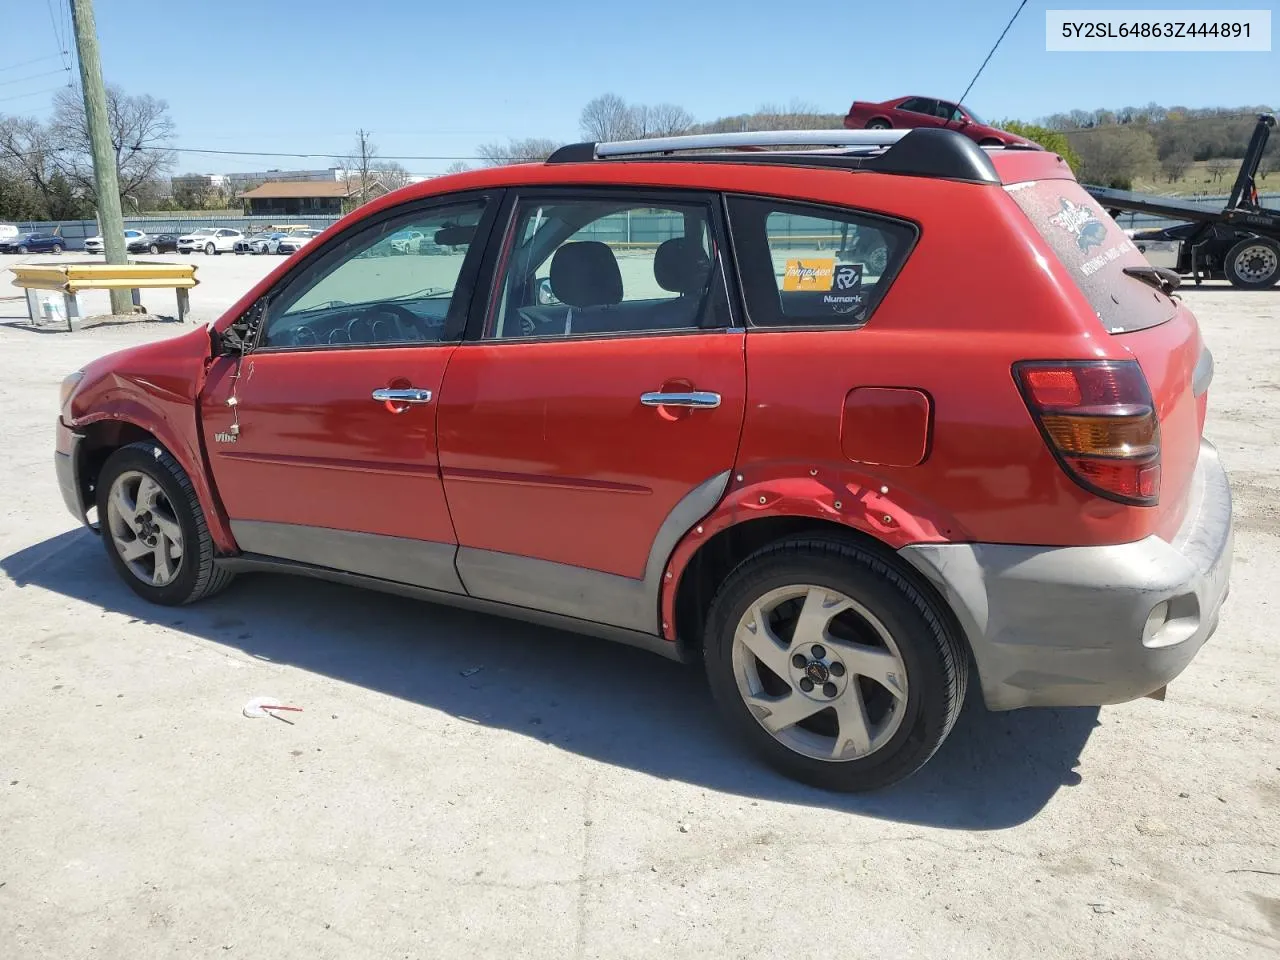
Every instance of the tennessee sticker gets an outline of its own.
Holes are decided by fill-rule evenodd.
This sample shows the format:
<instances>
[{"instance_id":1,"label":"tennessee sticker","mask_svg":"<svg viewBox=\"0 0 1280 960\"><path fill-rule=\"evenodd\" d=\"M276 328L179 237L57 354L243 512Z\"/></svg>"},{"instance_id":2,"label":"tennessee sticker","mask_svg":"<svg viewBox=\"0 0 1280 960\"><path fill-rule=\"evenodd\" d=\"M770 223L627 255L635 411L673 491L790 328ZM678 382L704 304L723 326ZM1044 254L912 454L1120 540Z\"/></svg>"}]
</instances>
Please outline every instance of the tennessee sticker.
<instances>
[{"instance_id":1,"label":"tennessee sticker","mask_svg":"<svg viewBox=\"0 0 1280 960\"><path fill-rule=\"evenodd\" d=\"M832 288L835 265L834 259L787 259L785 266L783 285L783 291L827 291Z\"/></svg>"}]
</instances>

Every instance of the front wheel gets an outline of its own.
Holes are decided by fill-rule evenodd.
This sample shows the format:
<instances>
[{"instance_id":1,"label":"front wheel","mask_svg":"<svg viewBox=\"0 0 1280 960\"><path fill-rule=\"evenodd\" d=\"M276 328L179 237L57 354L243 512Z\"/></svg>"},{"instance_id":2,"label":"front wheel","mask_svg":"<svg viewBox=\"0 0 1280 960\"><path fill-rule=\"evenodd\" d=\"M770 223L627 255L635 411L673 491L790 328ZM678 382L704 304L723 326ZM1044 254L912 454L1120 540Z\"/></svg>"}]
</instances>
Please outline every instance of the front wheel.
<instances>
[{"instance_id":1,"label":"front wheel","mask_svg":"<svg viewBox=\"0 0 1280 960\"><path fill-rule=\"evenodd\" d=\"M61 255L63 251L64 247L60 244L54 244L51 248L51 252L55 255Z\"/></svg>"},{"instance_id":2,"label":"front wheel","mask_svg":"<svg viewBox=\"0 0 1280 960\"><path fill-rule=\"evenodd\" d=\"M194 488L183 469L169 453L153 442L138 442L115 451L104 464L97 486L97 511L102 537L111 563L129 586L144 599L162 605L181 605L209 596L227 587L234 575L213 566L213 543Z\"/></svg>"},{"instance_id":3,"label":"front wheel","mask_svg":"<svg viewBox=\"0 0 1280 960\"><path fill-rule=\"evenodd\" d=\"M24 245L20 245L17 249L17 254L27 254L29 251L28 247Z\"/></svg>"},{"instance_id":4,"label":"front wheel","mask_svg":"<svg viewBox=\"0 0 1280 960\"><path fill-rule=\"evenodd\" d=\"M866 129L877 130L890 129L890 123L886 120L878 118L869 121L866 125Z\"/></svg>"},{"instance_id":5,"label":"front wheel","mask_svg":"<svg viewBox=\"0 0 1280 960\"><path fill-rule=\"evenodd\" d=\"M207 243L204 249L205 254L210 256L215 255L216 249L213 243Z\"/></svg>"},{"instance_id":6,"label":"front wheel","mask_svg":"<svg viewBox=\"0 0 1280 960\"><path fill-rule=\"evenodd\" d=\"M785 775L820 788L850 792L878 789L905 779L926 763L951 731L964 700L969 664L960 640L929 598L891 563L849 542L823 537L789 539L765 547L742 562L724 582L712 602L705 637L705 663L710 685L722 715L751 748Z\"/></svg>"},{"instance_id":7,"label":"front wheel","mask_svg":"<svg viewBox=\"0 0 1280 960\"><path fill-rule=\"evenodd\" d=\"M159 254L160 250L158 245L153 243L148 248L150 253L153 255Z\"/></svg>"},{"instance_id":8,"label":"front wheel","mask_svg":"<svg viewBox=\"0 0 1280 960\"><path fill-rule=\"evenodd\" d=\"M1241 240L1230 249L1224 261L1224 272L1231 285L1245 289L1264 289L1275 285L1280 279L1280 244L1265 238L1257 237Z\"/></svg>"}]
</instances>

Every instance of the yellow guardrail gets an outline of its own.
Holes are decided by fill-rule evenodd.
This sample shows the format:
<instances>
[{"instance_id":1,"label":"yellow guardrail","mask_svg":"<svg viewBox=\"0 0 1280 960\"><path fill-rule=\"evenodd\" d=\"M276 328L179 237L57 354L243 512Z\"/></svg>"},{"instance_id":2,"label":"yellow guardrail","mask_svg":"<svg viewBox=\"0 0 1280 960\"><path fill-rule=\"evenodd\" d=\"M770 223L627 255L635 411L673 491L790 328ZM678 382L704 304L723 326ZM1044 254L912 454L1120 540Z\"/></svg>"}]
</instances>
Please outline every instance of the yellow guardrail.
<instances>
[{"instance_id":1,"label":"yellow guardrail","mask_svg":"<svg viewBox=\"0 0 1280 960\"><path fill-rule=\"evenodd\" d=\"M130 289L135 306L141 308L139 289L173 288L176 292L179 322L183 321L189 310L189 290L198 284L195 264L156 262L133 262L122 265L95 262L91 263L53 263L23 264L9 267L14 276L13 285L26 290L30 318L33 323L38 322L40 309L37 291L45 290L62 293L68 328L75 331L81 317L76 294L83 290L102 289Z\"/></svg>"}]
</instances>

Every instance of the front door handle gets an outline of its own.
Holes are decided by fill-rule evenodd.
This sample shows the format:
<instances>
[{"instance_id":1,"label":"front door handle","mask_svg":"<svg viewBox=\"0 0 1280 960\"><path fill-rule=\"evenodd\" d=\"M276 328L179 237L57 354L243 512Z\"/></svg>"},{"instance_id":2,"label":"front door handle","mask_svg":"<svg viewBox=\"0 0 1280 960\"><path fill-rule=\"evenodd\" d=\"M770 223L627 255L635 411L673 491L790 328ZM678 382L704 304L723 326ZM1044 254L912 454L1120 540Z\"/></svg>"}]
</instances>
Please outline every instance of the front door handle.
<instances>
[{"instance_id":1,"label":"front door handle","mask_svg":"<svg viewBox=\"0 0 1280 960\"><path fill-rule=\"evenodd\" d=\"M641 395L640 400L643 405L650 406L702 408L717 408L721 402L721 397L719 393L700 391L690 392L649 392Z\"/></svg>"},{"instance_id":2,"label":"front door handle","mask_svg":"<svg viewBox=\"0 0 1280 960\"><path fill-rule=\"evenodd\" d=\"M431 390L412 388L403 389L383 388L372 390L372 399L377 402L422 404L431 402L432 397Z\"/></svg>"}]
</instances>

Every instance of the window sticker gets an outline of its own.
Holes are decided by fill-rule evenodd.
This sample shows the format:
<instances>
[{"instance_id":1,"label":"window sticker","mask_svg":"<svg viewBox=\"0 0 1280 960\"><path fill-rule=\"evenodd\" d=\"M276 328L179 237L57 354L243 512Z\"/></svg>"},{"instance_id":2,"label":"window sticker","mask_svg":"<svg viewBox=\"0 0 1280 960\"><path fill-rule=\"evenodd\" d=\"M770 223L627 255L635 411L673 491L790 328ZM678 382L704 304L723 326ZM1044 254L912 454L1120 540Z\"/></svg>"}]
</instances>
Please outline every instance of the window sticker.
<instances>
[{"instance_id":1,"label":"window sticker","mask_svg":"<svg viewBox=\"0 0 1280 960\"><path fill-rule=\"evenodd\" d=\"M832 288L835 265L834 259L790 259L786 261L782 290L787 291L827 291Z\"/></svg>"},{"instance_id":2,"label":"window sticker","mask_svg":"<svg viewBox=\"0 0 1280 960\"><path fill-rule=\"evenodd\" d=\"M1083 204L1076 204L1066 197L1060 197L1060 211L1048 218L1049 222L1074 236L1078 247L1083 252L1087 252L1094 247L1102 245L1106 238L1106 226L1095 217L1089 207Z\"/></svg>"},{"instance_id":3,"label":"window sticker","mask_svg":"<svg viewBox=\"0 0 1280 960\"><path fill-rule=\"evenodd\" d=\"M865 296L862 289L863 266L859 264L840 264L834 271L832 292L823 297L823 303L830 306L833 312L840 314L856 313L865 307Z\"/></svg>"}]
</instances>

